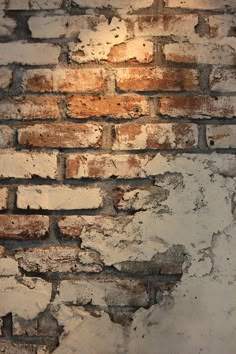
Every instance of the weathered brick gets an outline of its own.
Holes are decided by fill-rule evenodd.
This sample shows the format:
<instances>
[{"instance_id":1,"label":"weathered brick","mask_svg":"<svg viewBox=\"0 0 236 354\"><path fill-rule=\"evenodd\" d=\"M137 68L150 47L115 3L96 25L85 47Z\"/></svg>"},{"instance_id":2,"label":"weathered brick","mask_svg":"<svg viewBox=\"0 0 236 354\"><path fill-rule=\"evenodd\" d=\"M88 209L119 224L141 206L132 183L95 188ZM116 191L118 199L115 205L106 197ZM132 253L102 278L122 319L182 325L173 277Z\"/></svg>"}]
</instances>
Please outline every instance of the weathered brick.
<instances>
[{"instance_id":1,"label":"weathered brick","mask_svg":"<svg viewBox=\"0 0 236 354\"><path fill-rule=\"evenodd\" d=\"M47 216L37 215L16 215L4 214L0 216L0 238L9 239L39 239L47 237L49 228L49 219Z\"/></svg>"},{"instance_id":2,"label":"weathered brick","mask_svg":"<svg viewBox=\"0 0 236 354\"><path fill-rule=\"evenodd\" d=\"M235 148L236 146L236 126L234 125L208 125L207 128L207 140L208 146L212 147L213 148Z\"/></svg>"},{"instance_id":3,"label":"weathered brick","mask_svg":"<svg viewBox=\"0 0 236 354\"><path fill-rule=\"evenodd\" d=\"M134 28L135 32L135 36L173 36L171 35L178 36L189 36L195 33L195 27L198 22L198 16L190 14L191 15L187 15L173 15L143 16L139 17L135 23L135 27Z\"/></svg>"},{"instance_id":4,"label":"weathered brick","mask_svg":"<svg viewBox=\"0 0 236 354\"><path fill-rule=\"evenodd\" d=\"M200 0L197 1L193 0L165 0L165 5L168 7L177 7L191 9L196 9L209 10L220 9L235 8L236 4L235 0L210 0L212 1Z\"/></svg>"},{"instance_id":5,"label":"weathered brick","mask_svg":"<svg viewBox=\"0 0 236 354\"><path fill-rule=\"evenodd\" d=\"M66 178L112 178L110 177L118 178L131 178L144 177L145 175L142 170L142 168L149 160L149 156L131 155L115 155L117 156L106 154L102 155L84 154L72 154L67 157L66 164Z\"/></svg>"},{"instance_id":6,"label":"weathered brick","mask_svg":"<svg viewBox=\"0 0 236 354\"><path fill-rule=\"evenodd\" d=\"M164 68L158 67L153 67L151 68L127 68L117 69L116 76L116 85L119 90L128 91L177 91L190 90L199 91L199 73L197 70L185 69Z\"/></svg>"},{"instance_id":7,"label":"weathered brick","mask_svg":"<svg viewBox=\"0 0 236 354\"><path fill-rule=\"evenodd\" d=\"M114 190L114 204L116 209L121 210L136 210L138 211L143 210L147 210L152 204L152 207L157 207L163 201L167 199L168 191L163 188L157 187L148 187L139 188L125 187L121 187Z\"/></svg>"},{"instance_id":8,"label":"weathered brick","mask_svg":"<svg viewBox=\"0 0 236 354\"><path fill-rule=\"evenodd\" d=\"M222 38L226 41L226 37L233 37L234 35L234 29L236 26L236 19L234 15L229 15L223 14L225 15L219 15L209 16L209 25L210 37L213 37Z\"/></svg>"},{"instance_id":9,"label":"weathered brick","mask_svg":"<svg viewBox=\"0 0 236 354\"><path fill-rule=\"evenodd\" d=\"M28 23L33 38L59 38L78 37L82 29L83 30L87 30L94 25L99 23L99 18L94 16L88 16L83 16L38 16L30 17Z\"/></svg>"},{"instance_id":10,"label":"weathered brick","mask_svg":"<svg viewBox=\"0 0 236 354\"><path fill-rule=\"evenodd\" d=\"M14 343L11 341L3 339L0 340L0 345L1 351L5 354L49 354L49 351L45 345L27 344Z\"/></svg>"},{"instance_id":11,"label":"weathered brick","mask_svg":"<svg viewBox=\"0 0 236 354\"><path fill-rule=\"evenodd\" d=\"M62 281L59 287L59 299L63 302L68 302L80 305L84 305L88 304L104 306L146 306L148 303L148 295L144 285L141 281L133 280L124 280L118 279L116 280L105 280L101 281L93 280L68 280Z\"/></svg>"},{"instance_id":12,"label":"weathered brick","mask_svg":"<svg viewBox=\"0 0 236 354\"><path fill-rule=\"evenodd\" d=\"M0 9L13 10L41 10L58 9L62 6L63 2L63 0L12 0L4 1L6 0L0 0Z\"/></svg>"},{"instance_id":13,"label":"weathered brick","mask_svg":"<svg viewBox=\"0 0 236 354\"><path fill-rule=\"evenodd\" d=\"M28 120L33 119L44 119L46 118L51 119L55 119L59 118L60 114L59 109L57 102L57 98L51 97L24 96L24 97L7 98L0 101L0 119L17 119L21 120L28 119Z\"/></svg>"},{"instance_id":14,"label":"weathered brick","mask_svg":"<svg viewBox=\"0 0 236 354\"><path fill-rule=\"evenodd\" d=\"M111 48L110 52L107 58L107 61L114 63L119 63L123 62L136 63L134 62L143 63L149 63L153 61L154 53L154 47L153 42L149 40L139 39L134 39L117 45ZM73 55L73 60L77 61L76 60L75 57Z\"/></svg>"},{"instance_id":15,"label":"weathered brick","mask_svg":"<svg viewBox=\"0 0 236 354\"><path fill-rule=\"evenodd\" d=\"M18 261L21 268L28 272L95 272L100 272L102 269L102 264L99 255L96 251L90 250L83 250L77 247L67 246L48 246L50 247L28 249L24 251L20 251L16 253L15 257Z\"/></svg>"},{"instance_id":16,"label":"weathered brick","mask_svg":"<svg viewBox=\"0 0 236 354\"><path fill-rule=\"evenodd\" d=\"M105 86L105 82L103 76L103 71L100 69L93 69L57 69L53 70L47 69L39 69L29 70L24 74L23 79L23 85L26 90L37 92L76 92L80 93L95 92L99 92L103 90Z\"/></svg>"},{"instance_id":17,"label":"weathered brick","mask_svg":"<svg viewBox=\"0 0 236 354\"><path fill-rule=\"evenodd\" d=\"M71 148L75 147L79 148L92 147L98 147L101 145L102 131L102 126L95 124L84 124L62 123L51 123L47 124L38 124L24 128L19 129L18 132L19 132L18 137L19 143L25 146L50 147L54 147Z\"/></svg>"},{"instance_id":18,"label":"weathered brick","mask_svg":"<svg viewBox=\"0 0 236 354\"><path fill-rule=\"evenodd\" d=\"M199 43L194 44L188 43L176 43L166 44L164 47L164 53L166 60L179 63L197 63L201 64L234 65L235 59L235 48L231 45L224 44L210 43L204 42L203 44Z\"/></svg>"},{"instance_id":19,"label":"weathered brick","mask_svg":"<svg viewBox=\"0 0 236 354\"><path fill-rule=\"evenodd\" d=\"M60 53L60 47L56 45L48 43L29 43L21 41L15 41L17 42L0 43L0 65L5 65L13 63L21 64L26 65L38 65L57 64Z\"/></svg>"},{"instance_id":20,"label":"weathered brick","mask_svg":"<svg viewBox=\"0 0 236 354\"><path fill-rule=\"evenodd\" d=\"M115 46L123 44L131 37L128 34L127 27L127 23L123 20L113 16L111 22L103 16L99 16L99 22L95 23L90 29L86 28L82 28L79 35L80 43L70 43L70 58L75 61L79 63L83 63L93 61L97 61L108 60L111 51ZM135 53L132 54L132 58ZM138 52L136 49L136 53Z\"/></svg>"},{"instance_id":21,"label":"weathered brick","mask_svg":"<svg viewBox=\"0 0 236 354\"><path fill-rule=\"evenodd\" d=\"M164 97L160 98L160 114L172 117L183 117L207 119L216 117L227 118L232 118L236 116L236 97L217 97L201 96L189 97L185 96L177 97L171 96L169 97Z\"/></svg>"},{"instance_id":22,"label":"weathered brick","mask_svg":"<svg viewBox=\"0 0 236 354\"><path fill-rule=\"evenodd\" d=\"M4 187L1 187L0 190L0 209L7 209L7 205L8 193L8 189Z\"/></svg>"},{"instance_id":23,"label":"weathered brick","mask_svg":"<svg viewBox=\"0 0 236 354\"><path fill-rule=\"evenodd\" d=\"M12 78L12 72L11 70L7 68L1 67L0 70L0 88L3 89L7 89L9 86L11 82Z\"/></svg>"},{"instance_id":24,"label":"weathered brick","mask_svg":"<svg viewBox=\"0 0 236 354\"><path fill-rule=\"evenodd\" d=\"M136 118L150 114L149 113L149 106L148 99L144 97L132 96L102 96L98 97L88 96L74 96L68 100L68 115L73 118L105 117L118 118L126 118L124 119Z\"/></svg>"},{"instance_id":25,"label":"weathered brick","mask_svg":"<svg viewBox=\"0 0 236 354\"><path fill-rule=\"evenodd\" d=\"M50 154L41 152L39 153L32 153L23 151L19 152L12 150L2 150L0 153L0 178L31 178L35 177L48 178L55 179L57 174L57 154L55 153Z\"/></svg>"},{"instance_id":26,"label":"weathered brick","mask_svg":"<svg viewBox=\"0 0 236 354\"><path fill-rule=\"evenodd\" d=\"M0 130L0 147L3 148L12 146L13 142L13 129L7 126L5 126L1 125Z\"/></svg>"},{"instance_id":27,"label":"weathered brick","mask_svg":"<svg viewBox=\"0 0 236 354\"><path fill-rule=\"evenodd\" d=\"M101 207L102 203L102 194L100 188L86 188L78 187L74 188L65 186L45 186L38 185L34 186L19 186L17 193L17 207L21 209L41 209L54 210L87 209L95 209Z\"/></svg>"},{"instance_id":28,"label":"weathered brick","mask_svg":"<svg viewBox=\"0 0 236 354\"><path fill-rule=\"evenodd\" d=\"M5 16L4 15L1 11L0 14L0 36L10 36L14 31L16 27L16 21L13 19L9 17Z\"/></svg>"},{"instance_id":29,"label":"weathered brick","mask_svg":"<svg viewBox=\"0 0 236 354\"><path fill-rule=\"evenodd\" d=\"M0 258L0 276L15 276L20 274L18 266L18 262L14 259L3 254Z\"/></svg>"},{"instance_id":30,"label":"weathered brick","mask_svg":"<svg viewBox=\"0 0 236 354\"><path fill-rule=\"evenodd\" d=\"M198 129L196 125L190 124L174 124L163 123L159 124L148 124L144 125L138 124L133 124L115 125L115 140L113 146L114 150L129 150L135 149L139 150L144 149L171 148L187 148L196 147L198 140Z\"/></svg>"},{"instance_id":31,"label":"weathered brick","mask_svg":"<svg viewBox=\"0 0 236 354\"><path fill-rule=\"evenodd\" d=\"M78 5L79 7L86 8L102 8L106 7L111 8L114 10L119 10L119 12L130 12L150 7L153 3L155 1L151 0L145 0L147 1L141 0L136 0L132 1L132 5L129 0L73 0L73 3Z\"/></svg>"},{"instance_id":32,"label":"weathered brick","mask_svg":"<svg viewBox=\"0 0 236 354\"><path fill-rule=\"evenodd\" d=\"M210 86L212 91L227 92L235 92L236 90L236 69L230 68L232 69L215 68L211 71L210 78Z\"/></svg>"},{"instance_id":33,"label":"weathered brick","mask_svg":"<svg viewBox=\"0 0 236 354\"><path fill-rule=\"evenodd\" d=\"M43 316L41 313L36 319L30 320L26 320L16 315L12 315L12 327L13 335L16 336L47 336L56 337L58 332L58 327L55 318L51 315L47 313L46 315L44 312Z\"/></svg>"}]
</instances>

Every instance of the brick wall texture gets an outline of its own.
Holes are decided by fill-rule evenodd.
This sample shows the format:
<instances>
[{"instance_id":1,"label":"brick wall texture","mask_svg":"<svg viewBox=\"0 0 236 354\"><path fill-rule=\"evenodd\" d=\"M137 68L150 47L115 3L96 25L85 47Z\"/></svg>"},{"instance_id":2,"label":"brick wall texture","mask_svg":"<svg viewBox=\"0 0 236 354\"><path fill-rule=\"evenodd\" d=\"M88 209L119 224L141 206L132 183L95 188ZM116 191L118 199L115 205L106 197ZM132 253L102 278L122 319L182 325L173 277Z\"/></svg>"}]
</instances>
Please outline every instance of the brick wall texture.
<instances>
[{"instance_id":1,"label":"brick wall texture","mask_svg":"<svg viewBox=\"0 0 236 354\"><path fill-rule=\"evenodd\" d=\"M236 20L236 0L0 0L0 353L12 354L235 354L236 320Z\"/></svg>"}]
</instances>

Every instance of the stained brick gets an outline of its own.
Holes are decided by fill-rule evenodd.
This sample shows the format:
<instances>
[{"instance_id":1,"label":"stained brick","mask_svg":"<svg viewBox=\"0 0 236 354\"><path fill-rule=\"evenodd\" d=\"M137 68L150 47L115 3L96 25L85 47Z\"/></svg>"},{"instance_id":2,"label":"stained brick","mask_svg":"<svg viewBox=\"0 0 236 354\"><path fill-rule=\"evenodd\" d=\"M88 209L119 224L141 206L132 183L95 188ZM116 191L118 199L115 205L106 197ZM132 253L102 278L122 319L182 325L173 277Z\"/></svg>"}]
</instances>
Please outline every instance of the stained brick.
<instances>
[{"instance_id":1,"label":"stained brick","mask_svg":"<svg viewBox=\"0 0 236 354\"><path fill-rule=\"evenodd\" d=\"M199 73L197 70L185 69L162 68L160 67L153 67L151 68L131 68L117 69L116 78L116 82L118 90L129 91L154 91L158 90L163 91L177 91L190 90L199 91Z\"/></svg>"},{"instance_id":2,"label":"stained brick","mask_svg":"<svg viewBox=\"0 0 236 354\"><path fill-rule=\"evenodd\" d=\"M150 114L149 113L149 106L148 99L144 97L132 96L104 96L100 97L86 96L74 96L68 100L68 115L73 118L105 117L118 118L126 118L124 119L136 118Z\"/></svg>"},{"instance_id":3,"label":"stained brick","mask_svg":"<svg viewBox=\"0 0 236 354\"><path fill-rule=\"evenodd\" d=\"M234 125L208 125L207 128L207 140L208 146L212 147L213 148L236 148L236 126Z\"/></svg>"},{"instance_id":4,"label":"stained brick","mask_svg":"<svg viewBox=\"0 0 236 354\"><path fill-rule=\"evenodd\" d=\"M198 130L196 125L190 124L168 124L162 123L164 124L149 124L143 125L137 124L133 124L115 125L115 140L113 146L114 150L150 149L167 148L187 148L196 147L198 140Z\"/></svg>"},{"instance_id":5,"label":"stained brick","mask_svg":"<svg viewBox=\"0 0 236 354\"><path fill-rule=\"evenodd\" d=\"M202 119L206 118L208 119L216 117L227 118L232 118L236 116L236 97L218 97L200 96L188 97L184 96L178 97L171 96L169 97L164 97L160 98L160 113L174 118L177 117L186 117L197 119Z\"/></svg>"},{"instance_id":6,"label":"stained brick","mask_svg":"<svg viewBox=\"0 0 236 354\"><path fill-rule=\"evenodd\" d=\"M49 228L49 219L47 216L37 215L15 215L5 214L0 216L0 238L7 239L39 239L47 237Z\"/></svg>"},{"instance_id":7,"label":"stained brick","mask_svg":"<svg viewBox=\"0 0 236 354\"><path fill-rule=\"evenodd\" d=\"M75 147L79 148L92 147L99 147L101 144L102 130L102 126L95 124L84 124L62 123L51 123L47 124L38 124L24 128L18 129L18 139L20 144L25 146L48 147L54 147L71 148Z\"/></svg>"}]
</instances>

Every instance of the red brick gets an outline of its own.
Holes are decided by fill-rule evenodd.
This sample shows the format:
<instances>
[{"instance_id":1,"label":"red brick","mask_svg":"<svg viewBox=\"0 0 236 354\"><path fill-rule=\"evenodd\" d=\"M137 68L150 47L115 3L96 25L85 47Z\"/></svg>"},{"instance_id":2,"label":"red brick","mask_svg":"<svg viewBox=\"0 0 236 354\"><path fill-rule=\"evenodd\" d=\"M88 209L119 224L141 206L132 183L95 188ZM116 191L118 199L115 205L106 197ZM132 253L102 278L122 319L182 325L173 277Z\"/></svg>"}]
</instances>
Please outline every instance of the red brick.
<instances>
[{"instance_id":1,"label":"red brick","mask_svg":"<svg viewBox=\"0 0 236 354\"><path fill-rule=\"evenodd\" d=\"M198 96L190 97L184 96L174 97L173 95L169 97L164 97L160 98L160 114L172 117L182 117L198 119L211 118L217 117L226 118L232 118L236 116L236 97L220 97Z\"/></svg>"},{"instance_id":2,"label":"red brick","mask_svg":"<svg viewBox=\"0 0 236 354\"><path fill-rule=\"evenodd\" d=\"M178 69L168 68L154 67L152 68L131 68L119 69L117 70L116 79L117 89L125 91L177 91L190 90L199 91L199 73L197 70L185 69Z\"/></svg>"},{"instance_id":3,"label":"red brick","mask_svg":"<svg viewBox=\"0 0 236 354\"><path fill-rule=\"evenodd\" d=\"M115 140L113 146L114 150L150 149L167 148L187 148L196 147L198 140L198 130L196 125L190 124L182 124L184 123L176 124L163 123L161 124L148 124L144 125L138 124L131 124L115 125Z\"/></svg>"},{"instance_id":4,"label":"red brick","mask_svg":"<svg viewBox=\"0 0 236 354\"><path fill-rule=\"evenodd\" d=\"M17 97L4 99L0 101L0 119L16 119L21 120L44 119L46 118L51 119L55 119L59 118L60 114L57 102L57 98L51 97L45 97L25 96L23 97Z\"/></svg>"},{"instance_id":5,"label":"red brick","mask_svg":"<svg viewBox=\"0 0 236 354\"><path fill-rule=\"evenodd\" d=\"M74 96L68 100L68 115L73 118L105 117L105 116L113 118L136 118L150 114L149 113L149 106L148 99L144 97L130 96L110 96L106 97L80 96Z\"/></svg>"},{"instance_id":6,"label":"red brick","mask_svg":"<svg viewBox=\"0 0 236 354\"><path fill-rule=\"evenodd\" d=\"M0 238L7 239L40 239L44 238L48 236L49 224L49 219L47 216L37 215L15 215L5 214L0 216Z\"/></svg>"},{"instance_id":7,"label":"red brick","mask_svg":"<svg viewBox=\"0 0 236 354\"><path fill-rule=\"evenodd\" d=\"M20 144L25 146L46 147L52 147L71 148L75 147L79 148L92 147L98 147L101 145L102 131L102 127L97 124L84 124L62 123L50 123L46 124L38 124L24 128L19 129L18 139Z\"/></svg>"},{"instance_id":8,"label":"red brick","mask_svg":"<svg viewBox=\"0 0 236 354\"><path fill-rule=\"evenodd\" d=\"M99 92L104 89L105 83L103 76L103 71L100 69L57 69L53 70L49 69L36 69L34 70L29 70L24 74L23 79L24 88L27 90L37 92L76 92L80 93L93 92Z\"/></svg>"}]
</instances>

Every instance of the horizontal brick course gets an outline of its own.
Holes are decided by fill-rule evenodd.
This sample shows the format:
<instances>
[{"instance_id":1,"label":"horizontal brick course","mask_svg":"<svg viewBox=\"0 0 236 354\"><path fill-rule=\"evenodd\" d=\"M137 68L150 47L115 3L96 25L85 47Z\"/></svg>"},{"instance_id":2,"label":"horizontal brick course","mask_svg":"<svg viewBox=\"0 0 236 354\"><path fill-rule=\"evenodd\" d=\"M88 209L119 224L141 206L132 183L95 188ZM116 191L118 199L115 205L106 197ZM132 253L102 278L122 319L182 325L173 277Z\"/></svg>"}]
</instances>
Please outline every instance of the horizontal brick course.
<instances>
[{"instance_id":1,"label":"horizontal brick course","mask_svg":"<svg viewBox=\"0 0 236 354\"><path fill-rule=\"evenodd\" d=\"M171 7L175 8L177 7L189 9L197 9L208 10L223 9L234 8L236 5L235 0L213 0L209 1L201 0L196 1L194 0L165 0L165 4L167 7Z\"/></svg>"}]
</instances>

